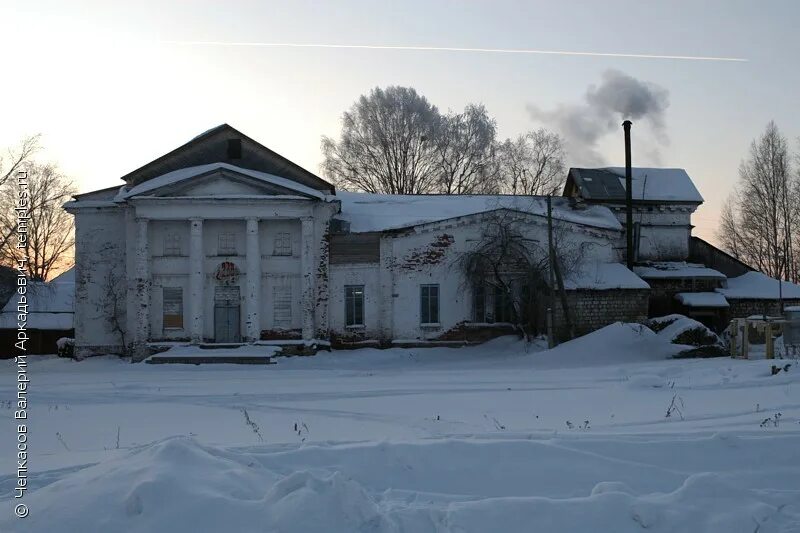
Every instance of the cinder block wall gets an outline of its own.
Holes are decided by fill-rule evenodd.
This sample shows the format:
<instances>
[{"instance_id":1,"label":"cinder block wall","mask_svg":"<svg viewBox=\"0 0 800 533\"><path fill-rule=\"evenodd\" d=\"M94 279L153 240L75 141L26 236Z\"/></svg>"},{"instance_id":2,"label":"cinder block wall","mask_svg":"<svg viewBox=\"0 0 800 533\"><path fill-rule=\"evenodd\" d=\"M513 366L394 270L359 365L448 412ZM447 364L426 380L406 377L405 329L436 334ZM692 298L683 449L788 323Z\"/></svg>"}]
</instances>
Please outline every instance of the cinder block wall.
<instances>
[{"instance_id":1,"label":"cinder block wall","mask_svg":"<svg viewBox=\"0 0 800 533\"><path fill-rule=\"evenodd\" d=\"M779 301L772 299L737 299L727 298L730 305L728 314L730 318L745 318L752 315L766 314L770 316L781 316ZM783 301L785 307L800 305L800 299L788 299Z\"/></svg>"},{"instance_id":2,"label":"cinder block wall","mask_svg":"<svg viewBox=\"0 0 800 533\"><path fill-rule=\"evenodd\" d=\"M577 335L583 335L618 321L627 322L642 322L648 317L649 289L618 289L616 290L583 290L567 291L567 299ZM560 299L556 298L554 316L554 327L559 338L567 338L568 331Z\"/></svg>"}]
</instances>

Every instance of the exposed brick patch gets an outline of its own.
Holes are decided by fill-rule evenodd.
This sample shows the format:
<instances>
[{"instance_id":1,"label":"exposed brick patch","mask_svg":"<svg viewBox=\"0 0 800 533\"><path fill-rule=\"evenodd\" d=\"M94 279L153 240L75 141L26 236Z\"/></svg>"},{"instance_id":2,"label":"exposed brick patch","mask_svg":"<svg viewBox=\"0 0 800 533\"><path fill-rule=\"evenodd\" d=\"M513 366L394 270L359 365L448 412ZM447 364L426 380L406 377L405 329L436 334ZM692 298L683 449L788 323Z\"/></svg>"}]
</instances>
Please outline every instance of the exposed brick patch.
<instances>
[{"instance_id":1,"label":"exposed brick patch","mask_svg":"<svg viewBox=\"0 0 800 533\"><path fill-rule=\"evenodd\" d=\"M427 265L434 265L439 263L446 254L448 248L454 244L455 240L454 236L448 233L444 233L436 236L433 242L423 247L415 249L405 256L400 264L401 270L416 270Z\"/></svg>"},{"instance_id":2,"label":"exposed brick patch","mask_svg":"<svg viewBox=\"0 0 800 533\"><path fill-rule=\"evenodd\" d=\"M262 330L260 333L260 340L297 340L302 338L302 331L299 329L272 329L268 330Z\"/></svg>"}]
</instances>

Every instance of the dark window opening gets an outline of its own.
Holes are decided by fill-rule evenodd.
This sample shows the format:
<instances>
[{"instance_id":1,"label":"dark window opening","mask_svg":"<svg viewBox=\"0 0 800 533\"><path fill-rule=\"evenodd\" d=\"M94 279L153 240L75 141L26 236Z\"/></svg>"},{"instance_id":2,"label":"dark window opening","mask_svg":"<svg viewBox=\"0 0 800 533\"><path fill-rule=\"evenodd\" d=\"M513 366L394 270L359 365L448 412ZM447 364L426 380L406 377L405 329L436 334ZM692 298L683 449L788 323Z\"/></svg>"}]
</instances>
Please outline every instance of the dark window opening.
<instances>
[{"instance_id":1,"label":"dark window opening","mask_svg":"<svg viewBox=\"0 0 800 533\"><path fill-rule=\"evenodd\" d=\"M421 309L420 320L421 324L439 324L439 285L421 285Z\"/></svg>"},{"instance_id":2,"label":"dark window opening","mask_svg":"<svg viewBox=\"0 0 800 533\"><path fill-rule=\"evenodd\" d=\"M354 285L352 286L345 286L345 326L364 326L364 285Z\"/></svg>"}]
</instances>

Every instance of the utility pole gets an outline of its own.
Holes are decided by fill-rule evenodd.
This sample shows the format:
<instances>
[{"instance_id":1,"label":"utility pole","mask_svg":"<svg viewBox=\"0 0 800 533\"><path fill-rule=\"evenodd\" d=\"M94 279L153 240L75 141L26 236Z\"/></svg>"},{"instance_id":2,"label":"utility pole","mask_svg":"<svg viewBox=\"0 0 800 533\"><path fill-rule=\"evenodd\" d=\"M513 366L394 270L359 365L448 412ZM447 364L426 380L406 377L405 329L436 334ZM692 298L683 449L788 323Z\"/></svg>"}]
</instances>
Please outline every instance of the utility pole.
<instances>
[{"instance_id":1,"label":"utility pole","mask_svg":"<svg viewBox=\"0 0 800 533\"><path fill-rule=\"evenodd\" d=\"M552 194L549 194L546 199L547 205L547 219L548 239L549 261L548 269L549 275L549 285L550 289L546 320L547 324L548 347L553 348L556 344L554 334L554 319L553 315L555 300L555 289L554 270L555 264L553 234L552 209Z\"/></svg>"}]
</instances>

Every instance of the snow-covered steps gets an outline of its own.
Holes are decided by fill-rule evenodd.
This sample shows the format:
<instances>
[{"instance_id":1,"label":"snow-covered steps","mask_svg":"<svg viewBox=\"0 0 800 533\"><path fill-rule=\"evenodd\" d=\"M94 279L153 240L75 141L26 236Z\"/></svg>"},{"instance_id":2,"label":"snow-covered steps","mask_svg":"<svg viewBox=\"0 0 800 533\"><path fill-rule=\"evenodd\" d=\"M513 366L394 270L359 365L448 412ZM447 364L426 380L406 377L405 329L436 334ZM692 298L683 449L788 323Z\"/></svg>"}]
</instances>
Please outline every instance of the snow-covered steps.
<instances>
[{"instance_id":1,"label":"snow-covered steps","mask_svg":"<svg viewBox=\"0 0 800 533\"><path fill-rule=\"evenodd\" d=\"M274 364L273 356L280 351L280 346L242 345L227 345L174 346L165 351L152 355L144 361L150 364L265 364Z\"/></svg>"}]
</instances>

